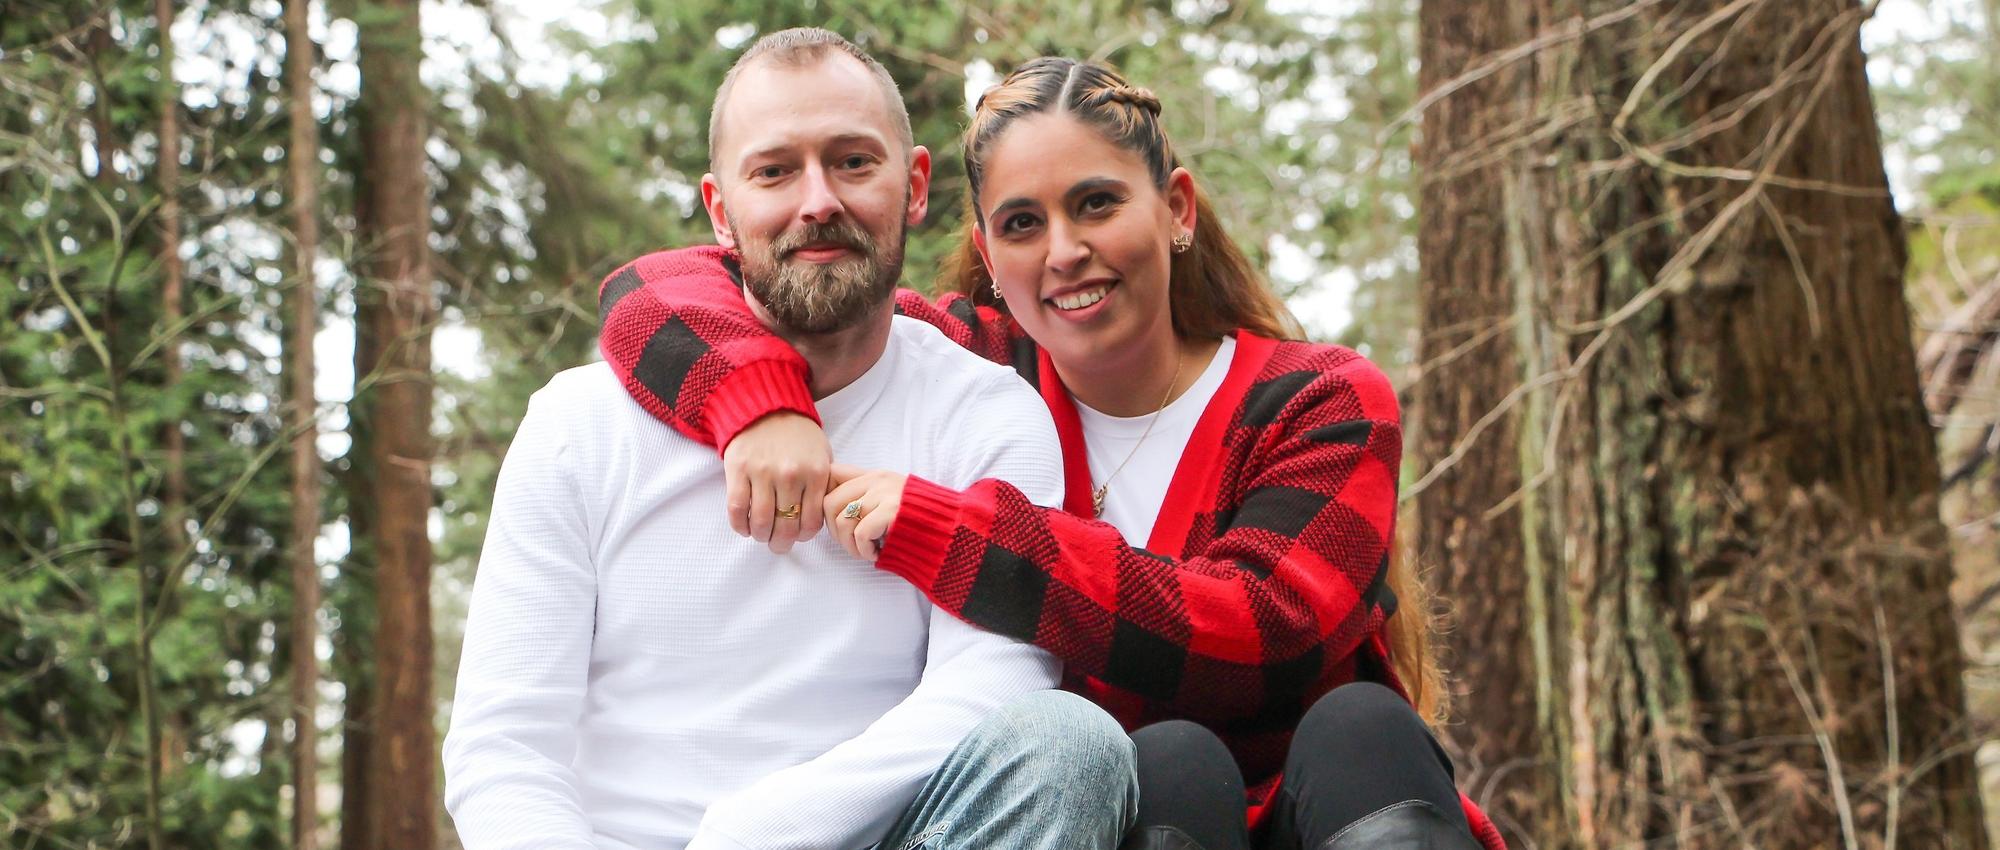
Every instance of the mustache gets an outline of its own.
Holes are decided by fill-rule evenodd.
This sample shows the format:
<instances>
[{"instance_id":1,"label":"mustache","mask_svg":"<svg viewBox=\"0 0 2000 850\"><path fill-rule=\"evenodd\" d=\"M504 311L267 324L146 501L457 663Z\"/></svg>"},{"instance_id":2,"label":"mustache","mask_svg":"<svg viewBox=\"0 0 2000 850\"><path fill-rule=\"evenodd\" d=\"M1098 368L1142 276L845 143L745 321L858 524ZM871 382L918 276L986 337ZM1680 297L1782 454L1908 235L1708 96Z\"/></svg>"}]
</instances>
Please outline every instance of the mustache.
<instances>
[{"instance_id":1,"label":"mustache","mask_svg":"<svg viewBox=\"0 0 2000 850\"><path fill-rule=\"evenodd\" d=\"M832 245L852 250L865 256L873 254L873 242L864 231L850 222L835 223L821 223L809 225L798 231L781 236L772 244L772 253L783 259L806 247Z\"/></svg>"}]
</instances>

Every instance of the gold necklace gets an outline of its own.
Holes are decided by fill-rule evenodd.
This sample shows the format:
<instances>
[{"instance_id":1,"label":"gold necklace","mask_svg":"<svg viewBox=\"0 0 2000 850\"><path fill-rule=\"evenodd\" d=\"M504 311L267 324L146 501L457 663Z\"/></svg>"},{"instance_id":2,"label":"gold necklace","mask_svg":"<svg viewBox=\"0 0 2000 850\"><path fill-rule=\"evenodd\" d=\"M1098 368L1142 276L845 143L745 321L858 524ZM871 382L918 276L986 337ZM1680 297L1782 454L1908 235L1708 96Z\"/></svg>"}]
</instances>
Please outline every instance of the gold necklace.
<instances>
[{"instance_id":1,"label":"gold necklace","mask_svg":"<svg viewBox=\"0 0 2000 850\"><path fill-rule=\"evenodd\" d=\"M1140 448L1170 400L1185 363L1185 349L1177 355L1176 370L1161 402L1127 456L1103 483L1092 490L1093 518L1101 517L1104 511L1104 503L1111 483L1132 459Z\"/></svg>"}]
</instances>

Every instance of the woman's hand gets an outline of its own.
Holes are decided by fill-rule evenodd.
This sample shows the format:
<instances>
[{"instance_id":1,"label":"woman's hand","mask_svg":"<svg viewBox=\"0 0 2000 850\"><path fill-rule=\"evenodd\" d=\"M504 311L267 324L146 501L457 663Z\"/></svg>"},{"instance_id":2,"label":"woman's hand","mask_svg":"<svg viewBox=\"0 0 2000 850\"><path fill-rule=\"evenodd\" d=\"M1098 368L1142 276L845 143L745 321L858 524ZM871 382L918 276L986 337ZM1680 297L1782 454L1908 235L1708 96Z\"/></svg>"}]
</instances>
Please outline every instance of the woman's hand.
<instances>
[{"instance_id":1,"label":"woman's hand","mask_svg":"<svg viewBox=\"0 0 2000 850\"><path fill-rule=\"evenodd\" d=\"M823 507L835 540L854 557L871 562L877 559L881 539L886 536L897 515L907 478L906 474L877 470L867 470L835 463L830 471L835 488L825 496Z\"/></svg>"},{"instance_id":2,"label":"woman's hand","mask_svg":"<svg viewBox=\"0 0 2000 850\"><path fill-rule=\"evenodd\" d=\"M809 417L787 410L762 417L736 435L723 452L726 488L726 509L732 530L767 544L773 553L787 553L795 543L813 538L823 526L822 508L829 483L832 453L823 429Z\"/></svg>"}]
</instances>

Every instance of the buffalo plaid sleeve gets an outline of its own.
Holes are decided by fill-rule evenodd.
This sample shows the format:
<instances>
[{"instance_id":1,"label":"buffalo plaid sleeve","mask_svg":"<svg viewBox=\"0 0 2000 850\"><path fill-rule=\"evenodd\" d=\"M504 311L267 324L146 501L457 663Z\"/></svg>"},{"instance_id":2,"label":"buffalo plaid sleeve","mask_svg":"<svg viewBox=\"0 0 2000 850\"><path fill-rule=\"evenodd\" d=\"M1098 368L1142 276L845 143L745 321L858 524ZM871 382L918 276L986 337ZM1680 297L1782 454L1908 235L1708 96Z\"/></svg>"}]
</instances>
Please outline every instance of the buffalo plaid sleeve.
<instances>
[{"instance_id":1,"label":"buffalo plaid sleeve","mask_svg":"<svg viewBox=\"0 0 2000 850\"><path fill-rule=\"evenodd\" d=\"M809 370L805 359L761 322L751 310L721 248L708 246L647 254L611 273L600 286L600 351L630 395L653 416L719 451L756 420L774 412L793 411L819 421L809 390ZM951 339L986 358L1006 363L1022 337L1005 316L954 295L934 305L912 290L897 291L896 310L938 327Z\"/></svg>"},{"instance_id":2,"label":"buffalo plaid sleeve","mask_svg":"<svg viewBox=\"0 0 2000 850\"><path fill-rule=\"evenodd\" d=\"M985 480L960 493L912 476L877 565L912 581L941 607L979 626L1036 643L1062 658L1075 671L1160 703L1195 720L1220 721L1288 716L1377 629L1393 603L1380 584L1392 537L1401 438L1395 396L1387 380L1366 360L1350 353L1342 365L1274 376L1251 387L1225 441L1252 440L1248 463L1222 471L1221 507L1198 513L1186 558L1170 559L1128 545L1113 525L1035 506L1004 482Z\"/></svg>"},{"instance_id":3,"label":"buffalo plaid sleeve","mask_svg":"<svg viewBox=\"0 0 2000 850\"><path fill-rule=\"evenodd\" d=\"M897 291L896 312L935 326L954 342L985 359L1008 366L1018 361L1033 362L1035 358L1022 356L1026 346L1031 344L1009 317L991 307L977 306L970 298L958 293L946 294L933 303L916 292L906 289Z\"/></svg>"},{"instance_id":4,"label":"buffalo plaid sleeve","mask_svg":"<svg viewBox=\"0 0 2000 850\"><path fill-rule=\"evenodd\" d=\"M760 322L745 301L740 285L731 273L722 250L713 246L660 252L640 257L609 275L600 287L601 352L631 396L652 415L697 440L721 449L743 429L768 413L790 410L818 420L808 386L808 368L804 358Z\"/></svg>"}]
</instances>

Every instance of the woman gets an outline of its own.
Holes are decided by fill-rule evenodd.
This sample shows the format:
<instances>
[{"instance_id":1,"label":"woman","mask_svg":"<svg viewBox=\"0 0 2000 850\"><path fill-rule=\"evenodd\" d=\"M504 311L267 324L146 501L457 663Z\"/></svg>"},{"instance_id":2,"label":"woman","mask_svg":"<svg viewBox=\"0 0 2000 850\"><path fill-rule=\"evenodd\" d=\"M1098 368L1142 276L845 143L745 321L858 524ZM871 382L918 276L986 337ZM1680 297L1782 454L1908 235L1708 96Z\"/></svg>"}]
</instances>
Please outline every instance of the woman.
<instances>
[{"instance_id":1,"label":"woman","mask_svg":"<svg viewBox=\"0 0 2000 850\"><path fill-rule=\"evenodd\" d=\"M1068 495L1062 511L1034 506L1006 483L986 480L961 493L896 473L837 469L823 504L836 538L856 554L912 582L942 608L985 628L1035 642L1066 661L1068 685L1137 730L1141 800L1133 846L1267 847L1500 846L1497 831L1452 788L1449 763L1406 698L1433 676L1421 646L1420 604L1387 627L1406 576L1389 569L1401 435L1395 394L1379 370L1351 349L1298 342L1295 322L1228 237L1159 125L1159 101L1101 65L1047 57L1027 62L982 98L963 141L972 196L962 244L935 305L903 290L897 307L990 359L1014 365L1046 398L1063 444ZM628 379L643 404L687 433L715 442L737 470L765 453L795 453L812 414L800 358L757 325L720 255L709 273L642 283L623 270L606 280L621 308L606 318L603 350L618 372L675 375L673 398L661 398ZM730 507L737 530L782 540L799 533L799 507L819 482L757 475ZM674 320L703 330L706 346L644 344Z\"/></svg>"}]
</instances>

